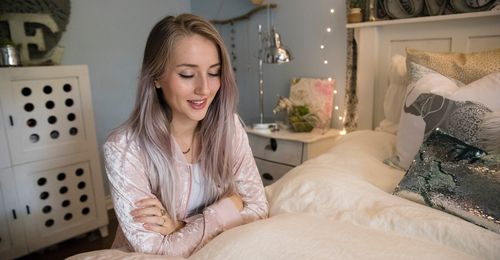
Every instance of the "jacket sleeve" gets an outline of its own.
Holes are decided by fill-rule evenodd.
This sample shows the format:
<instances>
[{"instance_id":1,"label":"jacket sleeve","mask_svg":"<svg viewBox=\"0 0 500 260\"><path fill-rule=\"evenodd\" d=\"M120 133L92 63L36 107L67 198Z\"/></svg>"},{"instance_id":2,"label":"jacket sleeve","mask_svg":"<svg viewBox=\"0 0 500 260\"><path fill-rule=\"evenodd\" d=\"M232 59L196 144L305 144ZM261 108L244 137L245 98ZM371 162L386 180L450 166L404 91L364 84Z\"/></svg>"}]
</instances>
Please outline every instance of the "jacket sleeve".
<instances>
[{"instance_id":1,"label":"jacket sleeve","mask_svg":"<svg viewBox=\"0 0 500 260\"><path fill-rule=\"evenodd\" d=\"M247 133L237 117L236 124L236 133L237 138L236 142L237 146L234 166L233 170L235 174L236 188L244 203L244 207L240 214L245 224L256 220L266 218L268 215L268 203L265 194L263 184L256 165L248 140Z\"/></svg>"}]
</instances>

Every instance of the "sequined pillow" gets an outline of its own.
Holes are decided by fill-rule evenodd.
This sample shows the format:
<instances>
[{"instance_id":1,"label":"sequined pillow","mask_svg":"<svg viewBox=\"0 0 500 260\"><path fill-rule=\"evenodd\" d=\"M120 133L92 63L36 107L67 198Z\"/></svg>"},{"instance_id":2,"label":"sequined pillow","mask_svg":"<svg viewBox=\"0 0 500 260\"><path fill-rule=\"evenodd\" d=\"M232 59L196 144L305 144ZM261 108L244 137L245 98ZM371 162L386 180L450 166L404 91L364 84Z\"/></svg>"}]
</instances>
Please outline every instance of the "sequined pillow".
<instances>
[{"instance_id":1,"label":"sequined pillow","mask_svg":"<svg viewBox=\"0 0 500 260\"><path fill-rule=\"evenodd\" d=\"M500 48L486 51L466 53L450 52L430 52L409 48L406 51L407 63L410 64L411 62L416 63L436 71L445 76L456 79L466 84L468 84L485 76L491 73L500 71Z\"/></svg>"},{"instance_id":2,"label":"sequined pillow","mask_svg":"<svg viewBox=\"0 0 500 260\"><path fill-rule=\"evenodd\" d=\"M480 149L465 143L441 130L434 130L422 145L413 163L395 190L395 195L442 210L498 233L500 233L500 154L489 155Z\"/></svg>"}]
</instances>

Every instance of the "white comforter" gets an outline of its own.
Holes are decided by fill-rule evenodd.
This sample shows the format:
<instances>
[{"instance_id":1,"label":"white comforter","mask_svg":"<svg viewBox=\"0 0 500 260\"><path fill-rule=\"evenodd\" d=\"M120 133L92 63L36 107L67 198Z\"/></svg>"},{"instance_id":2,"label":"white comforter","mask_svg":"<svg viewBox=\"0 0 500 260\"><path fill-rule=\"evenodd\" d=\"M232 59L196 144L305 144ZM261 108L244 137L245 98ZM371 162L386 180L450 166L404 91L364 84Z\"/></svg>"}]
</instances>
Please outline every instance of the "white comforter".
<instances>
[{"instance_id":1,"label":"white comforter","mask_svg":"<svg viewBox=\"0 0 500 260\"><path fill-rule=\"evenodd\" d=\"M265 189L270 205L270 218L232 229L220 235L199 251L192 255L189 259L388 259L500 259L500 235L443 212L391 195L394 188L403 176L404 172L391 168L381 162L394 154L395 136L382 132L360 131L346 135L328 152L295 168L274 184ZM121 259L125 258L136 259L153 257L148 255L124 253L116 250L102 250L78 255L73 259Z\"/></svg>"}]
</instances>

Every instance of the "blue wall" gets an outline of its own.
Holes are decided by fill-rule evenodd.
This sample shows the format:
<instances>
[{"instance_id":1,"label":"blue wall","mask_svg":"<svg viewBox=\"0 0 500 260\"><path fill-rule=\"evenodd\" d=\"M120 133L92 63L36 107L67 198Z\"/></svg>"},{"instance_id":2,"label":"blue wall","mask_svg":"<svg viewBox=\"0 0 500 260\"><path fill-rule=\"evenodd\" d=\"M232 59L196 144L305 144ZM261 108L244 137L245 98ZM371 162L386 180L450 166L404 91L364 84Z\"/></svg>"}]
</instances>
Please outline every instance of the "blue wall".
<instances>
[{"instance_id":1,"label":"blue wall","mask_svg":"<svg viewBox=\"0 0 500 260\"><path fill-rule=\"evenodd\" d=\"M67 28L59 44L65 48L62 61L62 65L83 64L88 64L92 94L97 136L101 146L109 131L127 119L135 102L138 74L147 37L154 24L166 15L175 15L186 12L190 12L190 0L150 0L146 1L124 0L86 0L84 1L72 1L70 21Z\"/></svg>"},{"instance_id":2,"label":"blue wall","mask_svg":"<svg viewBox=\"0 0 500 260\"><path fill-rule=\"evenodd\" d=\"M88 64L89 70L97 135L100 147L109 131L117 126L127 118L134 104L139 68L147 35L155 23L166 15L174 15L186 12L191 12L209 19L226 19L246 13L254 7L249 0L149 0L145 1L125 0L88 0L84 1L72 1L70 22L59 44L65 47L62 65L77 64ZM293 51L295 58L291 63L280 65L264 65L265 95L266 115L272 117L272 110L279 95L288 96L290 81L292 77L334 77L337 81L338 93L334 102L341 107L334 115L333 125L339 127L338 115L342 115L345 78L345 39L345 2L321 0L308 1L298 0L274 0L279 8L273 10L273 19L283 41ZM244 120L249 124L258 120L258 114L257 29L259 23L266 27L267 21L266 12L260 12L248 20L234 24L237 61L233 63L238 69L236 73L240 91L240 104L239 111ZM230 49L230 26L218 26ZM320 53L319 45L323 43L323 38L327 46L324 56ZM328 24L333 28L333 32L328 35L323 32ZM336 9L333 17L328 11L332 8ZM330 60L328 65L323 65L323 58ZM107 185L105 194L109 194Z\"/></svg>"},{"instance_id":3,"label":"blue wall","mask_svg":"<svg viewBox=\"0 0 500 260\"><path fill-rule=\"evenodd\" d=\"M342 126L338 118L342 113L343 109L346 68L345 64L346 56L345 1L321 0L308 1L298 0L274 0L266 2L278 4L277 8L272 10L273 21L282 38L282 42L290 48L295 57L291 63L278 65L264 64L265 113L266 117L273 118L272 109L276 103L278 95L288 96L289 92L290 82L293 77L305 77L326 78L331 77L335 79L338 91L334 101L334 106L339 106L339 110L334 111L332 125L337 128ZM217 27L225 39L227 47L231 50L231 29L234 29L234 40L237 59L232 63L237 69L236 74L240 92L240 102L239 113L248 125L257 121L259 112L258 107L258 62L257 58L258 38L258 24L262 24L267 31L267 14L264 10L247 20L235 23L233 27L229 25L218 25ZM255 7L249 0L210 0L191 0L191 9L192 13L211 19L223 20L243 14ZM322 52L319 47L323 42L327 48ZM326 27L332 27L332 33L326 33ZM329 12L332 8L336 11L333 15ZM324 58L328 60L327 66L323 62Z\"/></svg>"}]
</instances>

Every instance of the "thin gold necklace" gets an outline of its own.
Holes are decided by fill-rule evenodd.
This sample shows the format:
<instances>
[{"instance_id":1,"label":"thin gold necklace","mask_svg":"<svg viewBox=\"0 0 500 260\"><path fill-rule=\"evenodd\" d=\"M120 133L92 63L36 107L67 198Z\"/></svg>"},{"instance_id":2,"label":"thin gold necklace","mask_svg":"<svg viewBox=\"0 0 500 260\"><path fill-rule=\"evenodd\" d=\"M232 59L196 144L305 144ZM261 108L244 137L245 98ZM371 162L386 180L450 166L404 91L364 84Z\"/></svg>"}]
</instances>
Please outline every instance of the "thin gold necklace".
<instances>
[{"instance_id":1,"label":"thin gold necklace","mask_svg":"<svg viewBox=\"0 0 500 260\"><path fill-rule=\"evenodd\" d=\"M192 139L191 144L187 150L186 151L182 151L182 150L180 151L184 154L186 154L190 152L193 145L195 139L195 135L197 134L193 133L193 135Z\"/></svg>"}]
</instances>

